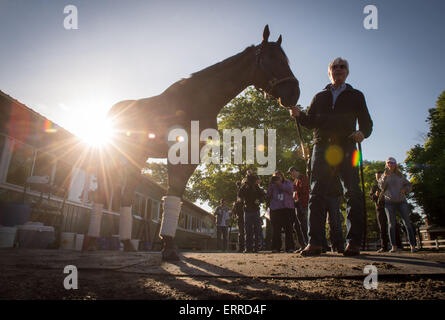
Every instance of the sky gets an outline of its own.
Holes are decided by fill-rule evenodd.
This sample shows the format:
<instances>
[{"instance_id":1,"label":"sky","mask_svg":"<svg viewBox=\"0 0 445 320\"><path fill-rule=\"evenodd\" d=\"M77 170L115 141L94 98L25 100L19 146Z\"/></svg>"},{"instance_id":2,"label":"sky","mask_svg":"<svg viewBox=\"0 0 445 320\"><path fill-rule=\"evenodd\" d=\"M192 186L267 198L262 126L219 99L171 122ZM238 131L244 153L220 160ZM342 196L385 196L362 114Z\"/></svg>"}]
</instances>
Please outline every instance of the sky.
<instances>
[{"instance_id":1,"label":"sky","mask_svg":"<svg viewBox=\"0 0 445 320\"><path fill-rule=\"evenodd\" d=\"M345 0L258 1L250 0L125 1L109 0L82 1L78 0L0 0L0 89L75 134L84 134L95 123L94 119L103 118L114 103L122 100L145 98L159 94L176 81L242 51L247 47L261 42L264 26L268 23L271 33L270 40L276 40L281 33L283 40L282 46L290 61L290 67L300 83L301 94L299 105L308 106L313 96L329 83L327 68L330 61L339 56L349 60L350 72L347 82L364 93L374 125L373 134L362 143L364 160L384 160L391 155L401 162L406 158L406 152L416 144L423 144L428 128L426 121L429 109L434 106L439 95L445 88L444 38L445 26L443 16L445 1ZM66 5L75 5L78 12L78 30L64 29L64 19L69 15L63 11ZM378 29L365 29L363 22L367 15L363 12L366 5L374 5L377 9Z\"/></svg>"}]
</instances>

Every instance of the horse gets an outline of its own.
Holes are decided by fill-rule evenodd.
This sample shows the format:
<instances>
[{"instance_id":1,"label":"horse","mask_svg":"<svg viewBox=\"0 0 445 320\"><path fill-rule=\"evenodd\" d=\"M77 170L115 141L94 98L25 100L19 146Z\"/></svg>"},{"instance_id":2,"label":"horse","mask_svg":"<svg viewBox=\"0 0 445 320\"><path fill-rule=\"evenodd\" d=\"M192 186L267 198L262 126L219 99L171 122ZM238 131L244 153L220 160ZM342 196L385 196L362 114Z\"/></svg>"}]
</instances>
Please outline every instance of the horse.
<instances>
[{"instance_id":1,"label":"horse","mask_svg":"<svg viewBox=\"0 0 445 320\"><path fill-rule=\"evenodd\" d=\"M111 190L118 190L113 197L120 196L120 235L126 251L133 251L131 244L131 209L133 194L137 185L142 169L148 158L167 158L169 148L172 144L167 137L172 128L182 128L190 135L191 121L199 121L199 127L217 129L217 116L221 109L248 86L254 85L256 89L277 99L283 107L289 108L296 105L300 94L299 83L290 68L288 59L281 46L282 36L275 42L268 42L270 32L267 24L263 32L263 41L258 45L253 45L233 56L193 74L188 78L177 81L159 95L137 100L125 100L117 103L110 109L108 116L116 133L109 152L101 156L98 162L98 188L93 206L93 217L100 218L105 198L110 196ZM179 260L174 240L178 219L181 208L181 201L187 182L197 166L189 160L187 164L167 162L168 174L168 186L167 193L163 200L163 214L160 231L162 242L162 259L166 261ZM95 239L100 235L97 227L92 230L90 223L89 238ZM189 159L192 153L188 151Z\"/></svg>"}]
</instances>

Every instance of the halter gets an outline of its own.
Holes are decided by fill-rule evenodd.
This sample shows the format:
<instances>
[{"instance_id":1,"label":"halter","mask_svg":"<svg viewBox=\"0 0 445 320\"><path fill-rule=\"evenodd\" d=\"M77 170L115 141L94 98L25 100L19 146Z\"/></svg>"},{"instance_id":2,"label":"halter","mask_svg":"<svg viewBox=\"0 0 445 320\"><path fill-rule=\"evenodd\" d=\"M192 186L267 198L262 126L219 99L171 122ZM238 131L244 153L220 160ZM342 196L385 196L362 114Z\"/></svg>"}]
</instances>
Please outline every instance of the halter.
<instances>
[{"instance_id":1,"label":"halter","mask_svg":"<svg viewBox=\"0 0 445 320\"><path fill-rule=\"evenodd\" d=\"M293 75L279 79L277 79L272 75L270 80L267 81L267 85L268 84L270 88L269 92L271 92L274 88L276 86L281 83L288 81L296 82L298 86L299 82L298 81ZM255 52L256 62L257 69L256 67L255 70L255 74L258 69L262 71L267 77L267 72L262 68L261 59L262 49L262 45L259 45ZM266 90L258 88L257 89L264 92Z\"/></svg>"}]
</instances>

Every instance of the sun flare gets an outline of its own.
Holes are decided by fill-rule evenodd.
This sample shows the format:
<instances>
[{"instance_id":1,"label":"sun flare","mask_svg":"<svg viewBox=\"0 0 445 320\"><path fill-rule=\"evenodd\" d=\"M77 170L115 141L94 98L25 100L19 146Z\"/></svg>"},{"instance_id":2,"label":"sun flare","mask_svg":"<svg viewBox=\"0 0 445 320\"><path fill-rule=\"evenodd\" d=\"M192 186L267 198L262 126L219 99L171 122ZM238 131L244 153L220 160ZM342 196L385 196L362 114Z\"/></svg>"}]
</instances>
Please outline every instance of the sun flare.
<instances>
[{"instance_id":1,"label":"sun flare","mask_svg":"<svg viewBox=\"0 0 445 320\"><path fill-rule=\"evenodd\" d=\"M79 131L79 137L84 141L91 146L100 147L106 146L111 142L112 136L112 129L111 122L107 119L95 119L95 121L88 121L82 125L82 130Z\"/></svg>"}]
</instances>

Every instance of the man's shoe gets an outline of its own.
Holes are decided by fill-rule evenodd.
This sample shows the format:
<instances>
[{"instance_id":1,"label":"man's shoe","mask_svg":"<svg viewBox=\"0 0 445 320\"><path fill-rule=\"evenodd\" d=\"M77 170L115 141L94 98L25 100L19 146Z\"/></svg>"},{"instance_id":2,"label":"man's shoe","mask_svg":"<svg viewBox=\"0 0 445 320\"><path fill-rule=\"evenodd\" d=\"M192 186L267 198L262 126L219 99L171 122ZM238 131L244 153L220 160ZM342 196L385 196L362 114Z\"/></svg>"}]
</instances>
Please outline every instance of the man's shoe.
<instances>
[{"instance_id":1,"label":"man's shoe","mask_svg":"<svg viewBox=\"0 0 445 320\"><path fill-rule=\"evenodd\" d=\"M347 244L346 248L343 253L344 256L356 256L360 255L360 247L358 246L353 246L348 243L348 246Z\"/></svg>"},{"instance_id":2,"label":"man's shoe","mask_svg":"<svg viewBox=\"0 0 445 320\"><path fill-rule=\"evenodd\" d=\"M378 253L382 253L386 251L384 248L380 248L377 252Z\"/></svg>"},{"instance_id":3,"label":"man's shoe","mask_svg":"<svg viewBox=\"0 0 445 320\"><path fill-rule=\"evenodd\" d=\"M305 249L301 251L300 255L305 257L308 256L317 256L321 255L322 251L322 247L318 247L312 246L310 244L308 245L307 245Z\"/></svg>"}]
</instances>

